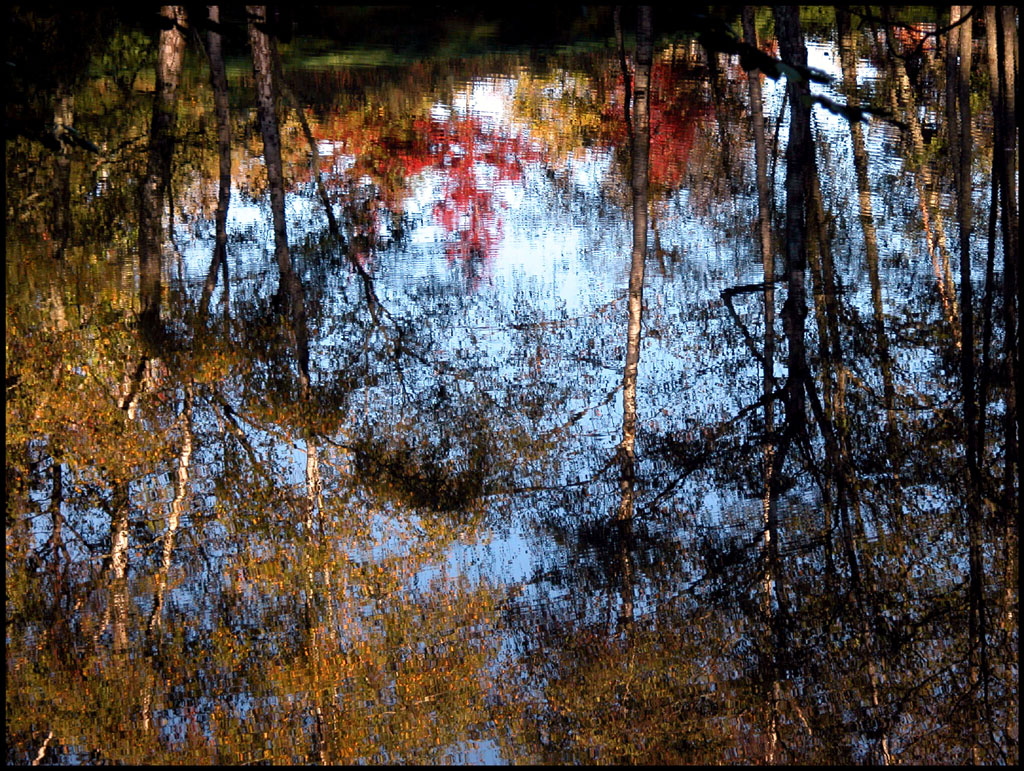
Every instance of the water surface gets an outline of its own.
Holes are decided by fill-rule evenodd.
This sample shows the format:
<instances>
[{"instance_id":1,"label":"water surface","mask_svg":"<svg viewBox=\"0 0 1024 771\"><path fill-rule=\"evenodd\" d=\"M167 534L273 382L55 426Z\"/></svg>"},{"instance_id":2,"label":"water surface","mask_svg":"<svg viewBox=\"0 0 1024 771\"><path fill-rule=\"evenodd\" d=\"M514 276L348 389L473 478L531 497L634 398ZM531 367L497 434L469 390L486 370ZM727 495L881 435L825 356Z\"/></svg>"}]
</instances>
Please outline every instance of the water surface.
<instances>
[{"instance_id":1,"label":"water surface","mask_svg":"<svg viewBox=\"0 0 1024 771\"><path fill-rule=\"evenodd\" d=\"M794 44L822 78L747 76L739 9L692 17L606 8L497 15L344 8L251 20L223 11L219 25L188 16L17 12L8 32L6 306L8 763L1015 763L1017 758L1016 302L1016 223L991 205L1013 135L986 51L1015 15L972 17L974 60L966 132L954 130L945 87L948 14L897 10L893 21L804 8L798 36L777 40L778 10L751 14L759 49L792 64ZM261 85L277 93L272 109L258 99ZM858 121L843 106L877 110Z\"/></svg>"}]
</instances>

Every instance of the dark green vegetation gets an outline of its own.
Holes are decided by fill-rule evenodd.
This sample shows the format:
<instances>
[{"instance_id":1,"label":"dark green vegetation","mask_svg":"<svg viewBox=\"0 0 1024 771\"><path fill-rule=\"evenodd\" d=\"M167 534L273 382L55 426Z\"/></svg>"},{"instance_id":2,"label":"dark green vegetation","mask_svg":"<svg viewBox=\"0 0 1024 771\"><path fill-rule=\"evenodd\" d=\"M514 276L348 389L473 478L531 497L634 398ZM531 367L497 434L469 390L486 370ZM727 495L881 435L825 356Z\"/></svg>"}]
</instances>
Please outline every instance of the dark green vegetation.
<instances>
[{"instance_id":1,"label":"dark green vegetation","mask_svg":"<svg viewBox=\"0 0 1024 771\"><path fill-rule=\"evenodd\" d=\"M1017 17L1015 8L711 8L704 14L610 7L487 12L383 8L210 10L190 6L134 11L13 9L5 29L7 763L591 763L1017 763L1018 411Z\"/></svg>"}]
</instances>

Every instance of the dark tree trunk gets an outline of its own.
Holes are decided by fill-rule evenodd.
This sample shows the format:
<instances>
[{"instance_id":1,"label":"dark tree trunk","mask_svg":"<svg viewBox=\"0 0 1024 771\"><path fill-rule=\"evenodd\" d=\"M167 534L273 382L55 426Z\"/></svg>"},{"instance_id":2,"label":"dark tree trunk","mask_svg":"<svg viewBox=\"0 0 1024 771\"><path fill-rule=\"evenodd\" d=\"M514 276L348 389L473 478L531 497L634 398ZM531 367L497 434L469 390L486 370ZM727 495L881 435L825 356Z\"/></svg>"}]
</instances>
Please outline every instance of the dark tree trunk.
<instances>
[{"instance_id":1,"label":"dark tree trunk","mask_svg":"<svg viewBox=\"0 0 1024 771\"><path fill-rule=\"evenodd\" d=\"M267 171L275 238L275 256L281 275L290 274L292 269L289 251L285 211L285 198L279 122L277 113L278 95L274 77L274 59L277 53L274 39L264 31L266 22L266 6L248 6L247 11L250 17L249 36L253 59L258 115L264 147L264 161Z\"/></svg>"},{"instance_id":2,"label":"dark tree trunk","mask_svg":"<svg viewBox=\"0 0 1024 771\"><path fill-rule=\"evenodd\" d=\"M292 267L289 248L285 212L285 194L279 122L277 112L277 96L279 89L275 82L275 74L280 69L277 59L278 54L274 38L264 31L267 15L265 6L247 6L250 18L249 35L253 58L258 114L264 146L264 158L268 176L275 238L275 257L279 270L280 281L276 300L284 306L291 321L301 389L305 396L309 386L309 357L308 332L303 287Z\"/></svg>"},{"instance_id":3,"label":"dark tree trunk","mask_svg":"<svg viewBox=\"0 0 1024 771\"><path fill-rule=\"evenodd\" d=\"M775 630L775 610L780 584L780 565L777 505L779 489L774 472L777 448L775 437L775 329L775 263L771 232L772 212L770 191L767 174L767 149L760 72L753 70L748 73L748 86L755 153L755 174L758 197L757 241L761 256L763 269L764 334L762 396L764 403L763 483L762 514L764 557L761 606L770 630ZM762 656L769 670L764 696L767 707L764 763L772 766L777 760L779 741L780 704L782 700L782 673L777 653L781 641L772 633ZM756 47L758 43L754 21L754 7L744 5L742 17L745 42Z\"/></svg>"},{"instance_id":4,"label":"dark tree trunk","mask_svg":"<svg viewBox=\"0 0 1024 771\"><path fill-rule=\"evenodd\" d=\"M960 254L961 331L961 368L963 411L963 431L967 470L967 515L969 582L968 586L970 663L969 670L972 710L972 730L977 734L972 753L974 762L983 762L983 748L980 739L988 706L987 638L985 600L985 580L982 550L982 516L980 496L980 448L978 444L978 431L973 299L971 267L972 193L971 165L972 149L970 91L970 75L972 64L973 16L951 31L947 49L947 74L954 82L947 85L947 96L954 96L955 103L947 106L947 113L954 122L950 127L951 145L956 183ZM953 6L951 20L967 17L972 8Z\"/></svg>"},{"instance_id":5,"label":"dark tree trunk","mask_svg":"<svg viewBox=\"0 0 1024 771\"><path fill-rule=\"evenodd\" d=\"M787 283L787 297L783 307L784 328L789 344L789 372L786 388L786 421L790 432L801 434L805 432L805 412L804 383L808 376L806 371L805 332L806 300L805 276L807 261L807 222L809 182L814 161L810 122L809 89L808 82L786 78L790 116L789 134L786 153L785 267ZM807 54L799 24L799 11L795 6L779 6L774 9L781 57L789 63L806 66Z\"/></svg>"},{"instance_id":6,"label":"dark tree trunk","mask_svg":"<svg viewBox=\"0 0 1024 771\"><path fill-rule=\"evenodd\" d=\"M1005 454L1006 460L1004 479L1004 507L1009 520L1009 513L1016 511L1021 479L1018 452L1020 429L1016 395L1020 379L1020 337L1018 325L1018 311L1021 301L1021 275L1018 263L1019 253L1019 212L1017 202L1017 168L1018 130L1016 108L1016 90L1018 82L1019 55L1016 10L1013 6L1004 6L1000 9L997 41L1000 66L996 118L1000 127L1002 162L1000 166L1001 212L1004 258L1004 283L1003 316L1005 332L1005 347L1009 378L1004 415Z\"/></svg>"},{"instance_id":7,"label":"dark tree trunk","mask_svg":"<svg viewBox=\"0 0 1024 771\"><path fill-rule=\"evenodd\" d=\"M174 25L160 32L156 72L156 89L154 97L146 175L140 187L139 216L140 291L141 325L145 333L151 336L159 332L162 283L162 262L161 257L163 236L161 222L164 206L164 196L169 185L174 144L174 125L176 100L185 47L185 40L181 28L186 22L185 12L182 6L164 6L159 13Z\"/></svg>"},{"instance_id":8,"label":"dark tree trunk","mask_svg":"<svg viewBox=\"0 0 1024 771\"><path fill-rule=\"evenodd\" d=\"M218 201L215 217L216 232L214 252L203 290L199 314L205 317L220 272L224 273L224 293L228 292L228 268L226 250L227 236L226 225L231 186L231 138L227 80L222 48L222 35L217 31L219 22L219 6L208 6L208 17L213 24L207 33L207 46L218 133L219 173Z\"/></svg>"}]
</instances>

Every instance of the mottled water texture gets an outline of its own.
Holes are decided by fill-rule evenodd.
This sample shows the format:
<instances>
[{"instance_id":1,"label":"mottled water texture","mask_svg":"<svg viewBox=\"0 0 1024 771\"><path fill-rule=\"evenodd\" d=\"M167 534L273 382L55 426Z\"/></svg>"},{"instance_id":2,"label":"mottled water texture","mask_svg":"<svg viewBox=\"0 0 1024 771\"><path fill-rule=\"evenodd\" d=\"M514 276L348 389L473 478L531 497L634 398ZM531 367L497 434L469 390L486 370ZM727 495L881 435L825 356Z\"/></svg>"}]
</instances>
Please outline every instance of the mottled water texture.
<instances>
[{"instance_id":1,"label":"mottled water texture","mask_svg":"<svg viewBox=\"0 0 1024 771\"><path fill-rule=\"evenodd\" d=\"M491 763L1016 763L1018 759L1018 411L1017 17L1015 8L709 8L699 14L614 6L455 12L436 8L189 8L12 10L6 29L6 739L8 764Z\"/></svg>"}]
</instances>

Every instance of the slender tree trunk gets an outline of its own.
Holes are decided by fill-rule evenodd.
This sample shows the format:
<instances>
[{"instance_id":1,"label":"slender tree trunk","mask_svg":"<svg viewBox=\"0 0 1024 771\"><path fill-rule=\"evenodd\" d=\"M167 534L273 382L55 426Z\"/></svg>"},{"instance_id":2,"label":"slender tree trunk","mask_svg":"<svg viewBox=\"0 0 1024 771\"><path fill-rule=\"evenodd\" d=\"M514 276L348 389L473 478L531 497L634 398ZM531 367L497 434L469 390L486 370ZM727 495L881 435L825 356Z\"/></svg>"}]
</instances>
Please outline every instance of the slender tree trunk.
<instances>
[{"instance_id":1,"label":"slender tree trunk","mask_svg":"<svg viewBox=\"0 0 1024 771\"><path fill-rule=\"evenodd\" d=\"M994 137L990 183L990 202L987 223L987 248L984 293L982 304L982 333L981 356L978 387L978 425L977 430L980 466L985 467L988 398L992 366L991 355L993 291L994 293L997 224L999 217L999 166L1001 162L1000 151L1002 126L999 117L999 90L1000 68L998 57L998 24L995 6L984 6L986 41L986 62L988 66L990 83L990 96L993 107Z\"/></svg>"},{"instance_id":2,"label":"slender tree trunk","mask_svg":"<svg viewBox=\"0 0 1024 771\"><path fill-rule=\"evenodd\" d=\"M175 107L185 48L185 40L181 28L186 22L184 7L178 6L164 6L159 13L175 26L161 31L159 38L156 74L156 90L154 96L146 176L140 185L139 216L140 291L140 317L142 328L146 333L153 334L159 330L162 286L162 231L161 220L164 208L164 195L169 185L174 144L174 129Z\"/></svg>"},{"instance_id":3,"label":"slender tree trunk","mask_svg":"<svg viewBox=\"0 0 1024 771\"><path fill-rule=\"evenodd\" d=\"M950 33L959 39L954 50L959 63L954 63L953 72L956 82L956 114L957 139L951 146L955 167L960 254L961 333L961 366L968 472L973 487L977 491L978 461L976 409L976 382L974 338L973 286L971 276L971 243L972 227L971 194L972 190L971 175L972 139L971 133L970 82L973 19L969 19ZM964 13L971 9L966 6Z\"/></svg>"},{"instance_id":4,"label":"slender tree trunk","mask_svg":"<svg viewBox=\"0 0 1024 771\"><path fill-rule=\"evenodd\" d=\"M622 476L622 499L618 514L619 520L630 519L633 513L633 487L635 467L636 401L636 384L640 354L643 294L648 220L648 176L650 131L649 118L649 99L650 77L653 53L651 7L642 5L638 10L638 18L635 87L633 93L633 108L634 128L632 143L633 244L628 295L627 351L623 377L623 438L619 448Z\"/></svg>"},{"instance_id":5,"label":"slender tree trunk","mask_svg":"<svg viewBox=\"0 0 1024 771\"><path fill-rule=\"evenodd\" d=\"M1018 117L1016 113L1016 90L1018 86L1019 53L1016 9L1011 6L1002 6L999 16L998 54L1001 63L998 93L1000 98L997 119L1001 127L1000 131L1002 162L999 167L1000 177L1004 270L1003 318L1005 333L1005 347L1009 378L1004 415L1005 454L1004 491L1004 508L1007 514L1016 511L1021 479L1018 455L1020 427L1016 396L1020 380L1020 334L1018 326L1018 311L1021 301L1021 275L1018 263L1019 255L1019 212L1017 200Z\"/></svg>"},{"instance_id":6,"label":"slender tree trunk","mask_svg":"<svg viewBox=\"0 0 1024 771\"><path fill-rule=\"evenodd\" d=\"M774 597L777 578L778 555L777 486L773 475L775 459L775 404L772 395L775 389L774 361L775 357L775 321L774 254L771 235L771 204L767 173L767 143L764 123L761 75L758 71L749 71L748 87L755 152L755 173L758 196L758 244L762 258L764 289L764 367L762 385L765 415L763 454L763 483L762 514L764 557L761 607L771 629L774 625ZM776 762L779 743L779 706L781 699L781 674L779 670L773 644L766 656L771 663L771 686L767 695L767 724L764 763L770 766ZM743 6L742 17L745 43L758 46L752 6Z\"/></svg>"},{"instance_id":7,"label":"slender tree trunk","mask_svg":"<svg viewBox=\"0 0 1024 771\"><path fill-rule=\"evenodd\" d=\"M790 121L786 157L785 265L787 280L787 297L783 307L784 324L789 346L789 372L786 389L786 420L789 431L804 434L805 414L804 381L808 376L806 372L805 332L806 298L805 277L807 262L807 219L809 179L814 158L810 122L809 89L807 82L787 78L787 90L790 109ZM789 63L806 66L807 54L799 24L799 12L796 6L776 6L774 10L781 57Z\"/></svg>"},{"instance_id":8,"label":"slender tree trunk","mask_svg":"<svg viewBox=\"0 0 1024 771\"><path fill-rule=\"evenodd\" d=\"M1014 628L1017 622L1015 617L1019 531L1018 524L1019 493L1021 480L1019 459L1020 417L1016 397L1020 381L1020 334L1018 316L1021 300L1021 274L1018 262L1019 236L1019 213L1016 188L1018 161L1017 157L1019 129L1015 107L1019 62L1018 33L1015 7L1003 6L997 15L997 44L998 74L996 118L1000 127L1002 159L999 169L1000 206L1004 264L1003 320L1008 381L1003 421L1004 445L1003 504L1000 509L1003 522L1004 583L1001 618L1003 628Z\"/></svg>"},{"instance_id":9,"label":"slender tree trunk","mask_svg":"<svg viewBox=\"0 0 1024 771\"><path fill-rule=\"evenodd\" d=\"M727 114L727 105L725 97L727 82L720 60L720 53L712 50L707 50L707 56L709 75L718 133L718 149L720 154L721 170L721 180L727 183L731 199L734 201L739 191L737 176L734 172L731 156L730 126Z\"/></svg>"},{"instance_id":10,"label":"slender tree trunk","mask_svg":"<svg viewBox=\"0 0 1024 771\"><path fill-rule=\"evenodd\" d=\"M311 537L316 529L317 520L320 520L319 534L323 535L323 524L322 520L323 508L322 483L321 479L319 450L315 440L315 436L308 434L306 438L306 469L305 473L306 487L306 521L307 537Z\"/></svg>"},{"instance_id":11,"label":"slender tree trunk","mask_svg":"<svg viewBox=\"0 0 1024 771\"><path fill-rule=\"evenodd\" d=\"M955 95L955 104L946 108L955 121L950 130L956 141L951 145L956 183L960 250L961 337L961 365L964 433L967 469L967 512L969 579L969 634L970 656L969 679L972 692L974 745L972 751L974 763L984 760L981 740L983 717L988 705L987 640L985 603L985 581L982 548L982 514L980 504L980 478L977 418L973 299L970 244L972 223L971 198L972 191L971 168L972 147L970 93L970 76L972 61L973 17L951 31L948 47L947 75L952 77L954 86L947 85L947 97ZM963 18L970 10L969 6L954 8L950 18Z\"/></svg>"},{"instance_id":12,"label":"slender tree trunk","mask_svg":"<svg viewBox=\"0 0 1024 771\"><path fill-rule=\"evenodd\" d=\"M113 639L113 646L116 653L127 650L128 640L127 632L129 599L127 585L128 552L129 542L129 513L130 509L127 483L118 483L114 491L112 506L111 533L111 552L108 563L110 578L110 602L108 606L107 615L112 625Z\"/></svg>"},{"instance_id":13,"label":"slender tree trunk","mask_svg":"<svg viewBox=\"0 0 1024 771\"><path fill-rule=\"evenodd\" d=\"M219 173L218 201L215 217L216 230L214 251L201 298L200 315L205 318L212 293L215 289L219 273L223 272L226 292L228 280L228 268L226 251L227 237L226 225L231 189L231 140L228 86L222 48L222 37L214 26L207 31L207 48L218 133ZM208 6L208 19L215 24L220 24L219 6Z\"/></svg>"},{"instance_id":14,"label":"slender tree trunk","mask_svg":"<svg viewBox=\"0 0 1024 771\"><path fill-rule=\"evenodd\" d=\"M267 15L265 6L248 6L247 11L250 17L249 35L253 58L258 112L264 147L264 158L267 170L275 237L275 258L278 264L280 279L277 299L287 307L287 314L291 319L301 389L305 396L310 383L309 370L308 332L303 287L292 266L289 249L285 211L285 193L279 122L277 113L278 89L275 83L275 73L278 69L276 45L273 38L264 31Z\"/></svg>"},{"instance_id":15,"label":"slender tree trunk","mask_svg":"<svg viewBox=\"0 0 1024 771\"><path fill-rule=\"evenodd\" d=\"M157 590L149 626L150 630L160 627L162 622L162 610L173 550L175 535L187 506L190 490L190 473L193 444L192 414L193 406L193 385L190 381L185 387L185 396L181 414L178 420L181 433L181 448L179 453L177 470L174 486L174 497L172 501L163 542L161 565L157 579Z\"/></svg>"},{"instance_id":16,"label":"slender tree trunk","mask_svg":"<svg viewBox=\"0 0 1024 771\"><path fill-rule=\"evenodd\" d=\"M786 195L784 268L787 286L787 295L782 310L783 327L788 343L788 373L784 389L785 429L774 458L771 483L778 485L782 466L793 442L807 442L805 390L809 380L805 344L807 241L808 194L814 158L810 121L809 91L807 82L787 79L787 99L790 117L786 154ZM776 545L769 551L770 569L776 577L775 585L777 605L772 616L772 634L777 666L781 672L787 665L789 642L789 604L782 589L782 567L777 537L771 540ZM807 56L799 21L799 12L796 6L777 6L773 9L781 57L787 62L806 66ZM799 710L794 700L793 708Z\"/></svg>"},{"instance_id":17,"label":"slender tree trunk","mask_svg":"<svg viewBox=\"0 0 1024 771\"><path fill-rule=\"evenodd\" d=\"M763 110L763 103L760 72L753 70L748 73L748 93L751 105L752 123L755 151L755 170L758 195L758 243L763 263L766 292L771 291L774 296L774 255L771 236L771 201L767 173L767 144ZM743 22L745 40L749 45L757 46L753 7L744 5ZM774 320L774 300L770 311ZM768 296L766 293L766 313Z\"/></svg>"},{"instance_id":18,"label":"slender tree trunk","mask_svg":"<svg viewBox=\"0 0 1024 771\"><path fill-rule=\"evenodd\" d=\"M150 347L157 346L160 332L160 312L162 288L162 258L163 234L161 221L164 208L164 197L170 182L174 142L175 107L182 68L185 45L182 29L186 23L185 9L180 6L163 6L159 13L172 25L159 34L156 73L156 89L154 94L146 173L139 187L140 331ZM124 651L127 646L128 591L126 578L128 562L130 500L127 484L118 483L113 497L111 521L111 553L107 562L111 578L111 598L103 628L112 622L115 650ZM144 351L120 403L129 420L134 420L139 398L152 368L152 354Z\"/></svg>"},{"instance_id":19,"label":"slender tree trunk","mask_svg":"<svg viewBox=\"0 0 1024 771\"><path fill-rule=\"evenodd\" d=\"M62 547L63 507L64 495L63 472L63 464L58 462L54 461L51 471L51 492L50 501L51 523L52 530L50 540L50 549L54 566L59 565L58 552Z\"/></svg>"},{"instance_id":20,"label":"slender tree trunk","mask_svg":"<svg viewBox=\"0 0 1024 771\"><path fill-rule=\"evenodd\" d=\"M264 146L264 160L268 177L275 238L275 255L281 275L291 273L292 268L289 251L285 210L285 192L278 114L277 110L278 96L274 80L276 45L274 39L264 31L267 17L265 6L246 6L250 17L249 34L254 69L258 115Z\"/></svg>"},{"instance_id":21,"label":"slender tree trunk","mask_svg":"<svg viewBox=\"0 0 1024 771\"><path fill-rule=\"evenodd\" d=\"M64 491L64 471L62 463L54 461L51 470L51 493L49 505L52 531L49 541L49 552L53 585L53 618L54 628L67 629L67 616L61 607L61 600L68 587L65 580L68 571L71 567L71 562L63 541L63 533L64 517L63 513Z\"/></svg>"}]
</instances>

